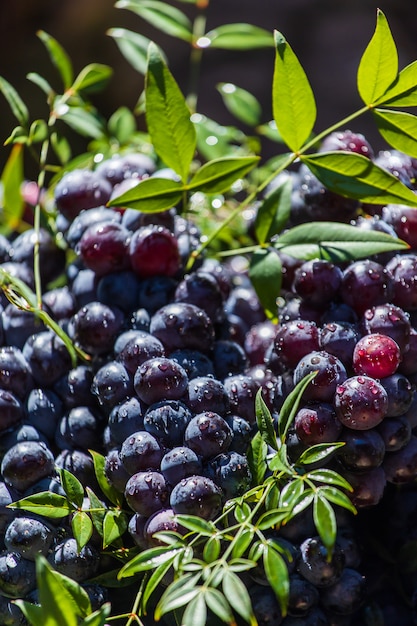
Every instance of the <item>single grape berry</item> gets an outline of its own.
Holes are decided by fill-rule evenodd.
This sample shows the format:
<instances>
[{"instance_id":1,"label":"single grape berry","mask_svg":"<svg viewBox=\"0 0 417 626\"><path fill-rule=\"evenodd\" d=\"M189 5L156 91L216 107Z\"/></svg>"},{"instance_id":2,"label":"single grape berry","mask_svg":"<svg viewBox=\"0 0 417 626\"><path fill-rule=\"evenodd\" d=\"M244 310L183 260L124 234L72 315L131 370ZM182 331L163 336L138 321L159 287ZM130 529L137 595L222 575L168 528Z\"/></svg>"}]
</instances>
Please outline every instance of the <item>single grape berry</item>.
<instances>
[{"instance_id":1,"label":"single grape berry","mask_svg":"<svg viewBox=\"0 0 417 626\"><path fill-rule=\"evenodd\" d=\"M335 298L337 294L342 281L343 275L342 270L329 261L320 259L314 259L309 261L304 262L295 272L292 288L295 293L302 298L302 300L320 308L325 308L327 304Z\"/></svg>"},{"instance_id":2,"label":"single grape berry","mask_svg":"<svg viewBox=\"0 0 417 626\"><path fill-rule=\"evenodd\" d=\"M159 275L168 276L175 276L181 268L181 260L177 241L173 234L166 227L155 225L144 226L135 231L130 239L129 248L129 256L131 265L134 271L142 278L146 278Z\"/></svg>"},{"instance_id":3,"label":"single grape berry","mask_svg":"<svg viewBox=\"0 0 417 626\"><path fill-rule=\"evenodd\" d=\"M221 416L214 412L210 411L206 411L194 416L187 425L184 437L184 444L188 446L204 459L207 459L228 450L232 440L233 434L228 424Z\"/></svg>"},{"instance_id":4,"label":"single grape berry","mask_svg":"<svg viewBox=\"0 0 417 626\"><path fill-rule=\"evenodd\" d=\"M280 326L277 331L274 342L275 350L278 358L284 367L291 369L295 368L300 360L308 353L319 350L319 329L315 323L307 320L294 320L285 323Z\"/></svg>"},{"instance_id":5,"label":"single grape berry","mask_svg":"<svg viewBox=\"0 0 417 626\"><path fill-rule=\"evenodd\" d=\"M89 227L83 234L77 246L76 250L82 260L85 267L93 270L97 275L102 276L111 272L124 270L129 268L130 264L128 254L128 247L130 236L129 231L120 224L111 221L109 222L100 222Z\"/></svg>"},{"instance_id":6,"label":"single grape berry","mask_svg":"<svg viewBox=\"0 0 417 626\"><path fill-rule=\"evenodd\" d=\"M345 558L342 550L336 542L331 556L319 536L314 536L303 541L300 547L300 554L297 569L301 575L315 586L320 588L334 585L341 577L345 563Z\"/></svg>"},{"instance_id":7,"label":"single grape berry","mask_svg":"<svg viewBox=\"0 0 417 626\"><path fill-rule=\"evenodd\" d=\"M386 391L380 383L376 380L367 376L360 375L349 378L336 388L334 403L336 414L338 418L344 426L357 430L366 430L375 427L383 420L387 413L388 405L388 399Z\"/></svg>"},{"instance_id":8,"label":"single grape berry","mask_svg":"<svg viewBox=\"0 0 417 626\"><path fill-rule=\"evenodd\" d=\"M137 395L143 402L149 405L165 399L170 400L178 400L184 396L188 386L188 378L184 369L174 360L162 356L151 358L143 362L138 368L134 376L134 387Z\"/></svg>"},{"instance_id":9,"label":"single grape berry","mask_svg":"<svg viewBox=\"0 0 417 626\"><path fill-rule=\"evenodd\" d=\"M363 314L365 310L377 305L390 302L393 294L393 278L390 272L380 264L374 261L367 259L353 262L344 270L343 275L342 283L339 290L339 294L344 303L350 305L359 316Z\"/></svg>"},{"instance_id":10,"label":"single grape berry","mask_svg":"<svg viewBox=\"0 0 417 626\"><path fill-rule=\"evenodd\" d=\"M353 354L353 368L356 374L363 374L378 379L392 375L397 369L401 361L401 352L397 343L389 336L377 333L372 333L361 338L356 345Z\"/></svg>"},{"instance_id":11,"label":"single grape berry","mask_svg":"<svg viewBox=\"0 0 417 626\"><path fill-rule=\"evenodd\" d=\"M194 475L183 479L173 487L170 497L170 505L176 514L195 515L207 520L211 520L215 518L221 510L223 495L221 489L209 478L199 475Z\"/></svg>"},{"instance_id":12,"label":"single grape berry","mask_svg":"<svg viewBox=\"0 0 417 626\"><path fill-rule=\"evenodd\" d=\"M169 507L169 502L170 490L163 475L158 471L152 469L147 471L140 471L132 475L127 482L124 493L127 503L132 510L147 517L160 510Z\"/></svg>"},{"instance_id":13,"label":"single grape berry","mask_svg":"<svg viewBox=\"0 0 417 626\"><path fill-rule=\"evenodd\" d=\"M69 172L65 173L55 187L54 197L57 210L69 220L73 219L84 209L94 208L106 204L110 198L112 190L111 184L104 178L99 175L95 172L85 169L76 169Z\"/></svg>"},{"instance_id":14,"label":"single grape berry","mask_svg":"<svg viewBox=\"0 0 417 626\"><path fill-rule=\"evenodd\" d=\"M316 400L324 402L331 402L333 398L337 386L343 383L347 377L347 373L345 368L341 361L335 356L324 351L314 351L304 356L297 365L294 371L294 385L298 384L306 375L316 372L316 375L306 388L303 394L304 400Z\"/></svg>"},{"instance_id":15,"label":"single grape berry","mask_svg":"<svg viewBox=\"0 0 417 626\"><path fill-rule=\"evenodd\" d=\"M391 337L399 346L402 352L406 351L411 330L411 324L409 315L401 308L390 303L386 303L372 307L364 312L363 316L360 322L360 326L364 334L382 334Z\"/></svg>"}]
</instances>

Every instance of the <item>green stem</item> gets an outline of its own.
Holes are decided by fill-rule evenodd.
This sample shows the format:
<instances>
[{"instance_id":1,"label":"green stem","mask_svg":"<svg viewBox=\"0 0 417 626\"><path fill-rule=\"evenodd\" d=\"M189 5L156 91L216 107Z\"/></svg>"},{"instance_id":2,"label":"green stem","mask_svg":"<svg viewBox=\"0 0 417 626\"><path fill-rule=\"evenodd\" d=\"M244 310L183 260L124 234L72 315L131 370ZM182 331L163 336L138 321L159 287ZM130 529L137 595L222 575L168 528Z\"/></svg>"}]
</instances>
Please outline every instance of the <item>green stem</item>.
<instances>
[{"instance_id":1,"label":"green stem","mask_svg":"<svg viewBox=\"0 0 417 626\"><path fill-rule=\"evenodd\" d=\"M197 109L198 93L198 85L200 74L203 52L203 48L197 45L198 40L204 35L207 21L207 12L209 4L209 0L201 0L196 5L199 12L194 21L193 25L192 44L192 48L190 56L189 79L187 102L190 109L191 113L195 113Z\"/></svg>"}]
</instances>

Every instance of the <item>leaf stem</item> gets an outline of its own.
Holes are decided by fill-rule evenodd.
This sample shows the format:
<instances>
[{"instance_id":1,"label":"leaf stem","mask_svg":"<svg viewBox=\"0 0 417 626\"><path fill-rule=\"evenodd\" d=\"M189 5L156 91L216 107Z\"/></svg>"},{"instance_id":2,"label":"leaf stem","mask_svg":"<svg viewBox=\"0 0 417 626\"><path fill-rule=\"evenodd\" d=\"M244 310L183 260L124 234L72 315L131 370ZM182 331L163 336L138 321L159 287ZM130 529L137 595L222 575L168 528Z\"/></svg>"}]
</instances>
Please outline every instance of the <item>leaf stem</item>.
<instances>
[{"instance_id":1,"label":"leaf stem","mask_svg":"<svg viewBox=\"0 0 417 626\"><path fill-rule=\"evenodd\" d=\"M186 100L192 114L195 113L197 108L198 94L198 87L203 53L204 49L197 45L198 40L204 35L207 19L207 13L209 5L209 0L204 0L206 1L197 3L197 8L199 12L196 17L193 24L192 47L190 57L188 94Z\"/></svg>"}]
</instances>

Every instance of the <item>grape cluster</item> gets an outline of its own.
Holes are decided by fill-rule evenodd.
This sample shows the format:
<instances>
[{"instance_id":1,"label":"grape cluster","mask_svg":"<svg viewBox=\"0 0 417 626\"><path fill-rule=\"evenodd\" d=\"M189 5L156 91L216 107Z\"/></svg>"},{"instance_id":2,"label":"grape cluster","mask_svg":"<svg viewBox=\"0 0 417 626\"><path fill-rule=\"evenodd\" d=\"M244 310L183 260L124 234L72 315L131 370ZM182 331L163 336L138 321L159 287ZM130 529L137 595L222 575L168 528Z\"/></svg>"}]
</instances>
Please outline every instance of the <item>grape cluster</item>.
<instances>
[{"instance_id":1,"label":"grape cluster","mask_svg":"<svg viewBox=\"0 0 417 626\"><path fill-rule=\"evenodd\" d=\"M182 531L175 514L194 514L209 521L216 518L227 500L244 494L253 483L246 450L256 431L255 399L258 389L276 419L289 392L311 371L317 374L306 388L288 436L288 451L293 462L310 445L345 442L325 463L347 479L353 488L350 498L359 511L358 521L339 511L337 542L331 555L317 534L310 510L303 513L278 530L271 530L271 539L284 545L290 577L289 607L286 618L260 567L249 574L247 582L258 624L357 625L372 608L376 596L381 614L390 612L384 585L369 565L366 527L368 519L385 514L397 537L400 520L386 514L386 502L393 499L407 522L416 514L417 505L410 511L401 496L415 498L413 486L417 477L416 359L417 343L417 230L410 210L400 206L385 206L368 214L368 207L328 192L307 169L292 174L294 185L291 224L320 219L351 221L359 228L374 228L405 239L411 247L407 252L340 264L321 259L297 261L282 254L284 277L277 327L267 319L245 272L202 256L187 274L186 262L201 240L198 228L174 209L150 215L124 207L109 209L105 203L143 178L155 175L155 165L146 155L115 156L92 170L81 169L65 174L55 188L56 223L74 260L67 264L64 249L42 228L39 240L33 229L2 243L2 268L34 289L33 260L35 241L39 243L42 272L43 307L89 358L74 367L63 341L32 313L15 308L2 294L0 340L0 527L4 533L0 563L0 623L10 625L27 623L11 602L15 597L37 601L35 557L42 553L54 568L82 584L97 604L108 599L110 591L89 582L108 567L95 534L80 552L72 535L70 519L54 521L22 511L18 516L6 506L26 496L47 491L64 494L57 470L66 469L96 493L100 493L91 450L104 455L106 480L124 499L129 515L126 543L141 549L160 545L155 533L162 530ZM396 153L375 156L363 136L347 132L332 135L323 149L353 150L375 160L411 185L415 165ZM417 584L408 580L407 592L416 606ZM66 286L50 287L56 278L65 274ZM403 543L390 541L394 553L401 552ZM414 541L415 530L408 529L405 540Z\"/></svg>"}]
</instances>

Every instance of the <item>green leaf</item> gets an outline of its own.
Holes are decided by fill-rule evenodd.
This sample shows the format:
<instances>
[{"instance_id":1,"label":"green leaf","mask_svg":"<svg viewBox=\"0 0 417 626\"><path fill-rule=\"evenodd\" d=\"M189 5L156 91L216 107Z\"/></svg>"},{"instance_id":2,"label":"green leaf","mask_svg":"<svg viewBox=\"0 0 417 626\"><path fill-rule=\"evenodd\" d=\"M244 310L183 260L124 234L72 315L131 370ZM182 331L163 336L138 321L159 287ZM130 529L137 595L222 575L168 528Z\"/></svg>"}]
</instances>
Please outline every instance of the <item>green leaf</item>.
<instances>
[{"instance_id":1,"label":"green leaf","mask_svg":"<svg viewBox=\"0 0 417 626\"><path fill-rule=\"evenodd\" d=\"M369 105L375 102L390 86L396 78L398 71L398 58L397 49L384 13L378 8L376 28L374 33L360 61L357 76L358 91L365 104Z\"/></svg>"},{"instance_id":2,"label":"green leaf","mask_svg":"<svg viewBox=\"0 0 417 626\"><path fill-rule=\"evenodd\" d=\"M400 107L417 106L417 61L414 61L403 69L398 75L396 79L389 89L377 100L377 104L383 106Z\"/></svg>"},{"instance_id":3,"label":"green leaf","mask_svg":"<svg viewBox=\"0 0 417 626\"><path fill-rule=\"evenodd\" d=\"M169 559L180 554L183 550L182 548L174 549L164 546L151 548L140 553L134 557L119 570L118 579L121 579L132 576L137 573L153 569L157 567Z\"/></svg>"},{"instance_id":4,"label":"green leaf","mask_svg":"<svg viewBox=\"0 0 417 626\"><path fill-rule=\"evenodd\" d=\"M261 484L264 478L267 468L266 457L267 459L268 446L258 431L252 439L249 446L247 454L248 461L254 484Z\"/></svg>"},{"instance_id":5,"label":"green leaf","mask_svg":"<svg viewBox=\"0 0 417 626\"><path fill-rule=\"evenodd\" d=\"M190 119L190 112L179 87L164 61L156 45L151 43L148 50L148 66L145 84L146 110L146 118L149 134L155 150L158 155L165 164L179 174L184 184L188 177L191 163L194 156L196 145L196 132L193 124Z\"/></svg>"},{"instance_id":6,"label":"green leaf","mask_svg":"<svg viewBox=\"0 0 417 626\"><path fill-rule=\"evenodd\" d=\"M228 190L237 179L242 178L251 170L252 170L259 161L259 157L252 157L227 157L215 159L205 164L198 169L186 187L191 190L198 190L204 193L210 194L223 193Z\"/></svg>"},{"instance_id":7,"label":"green leaf","mask_svg":"<svg viewBox=\"0 0 417 626\"><path fill-rule=\"evenodd\" d=\"M320 462L331 457L339 448L345 445L344 442L331 443L316 444L303 451L297 460L297 464L304 465Z\"/></svg>"},{"instance_id":8,"label":"green leaf","mask_svg":"<svg viewBox=\"0 0 417 626\"><path fill-rule=\"evenodd\" d=\"M211 48L234 50L247 50L273 47L274 43L272 33L262 28L246 23L232 23L230 24L224 24L208 32L196 42L196 46L202 48L213 47Z\"/></svg>"},{"instance_id":9,"label":"green leaf","mask_svg":"<svg viewBox=\"0 0 417 626\"><path fill-rule=\"evenodd\" d=\"M142 601L141 605L145 613L146 611L147 605L150 598L155 591L156 590L161 588L162 581L172 566L173 562L177 555L173 555L171 559L168 559L154 570L148 580L143 591Z\"/></svg>"},{"instance_id":10,"label":"green leaf","mask_svg":"<svg viewBox=\"0 0 417 626\"><path fill-rule=\"evenodd\" d=\"M273 116L279 132L287 146L294 152L298 151L311 135L316 119L316 104L310 84L302 67L292 49L281 33L275 31L275 41L276 51L273 81Z\"/></svg>"},{"instance_id":11,"label":"green leaf","mask_svg":"<svg viewBox=\"0 0 417 626\"><path fill-rule=\"evenodd\" d=\"M154 617L156 621L159 621L160 616L189 604L193 599L200 595L200 587L194 587L188 590L180 589L176 589L175 593L172 593L169 587L163 595L155 610ZM192 621L191 624L187 624L187 626L193 626ZM185 626L184 619L181 623Z\"/></svg>"},{"instance_id":12,"label":"green leaf","mask_svg":"<svg viewBox=\"0 0 417 626\"><path fill-rule=\"evenodd\" d=\"M223 593L222 593L217 589L209 587L206 591L205 596L206 603L208 608L218 617L224 622L229 625L234 624L235 620L229 603Z\"/></svg>"},{"instance_id":13,"label":"green leaf","mask_svg":"<svg viewBox=\"0 0 417 626\"><path fill-rule=\"evenodd\" d=\"M40 88L45 94L48 98L54 94L54 90L50 84L45 78L34 72L27 73L27 79Z\"/></svg>"},{"instance_id":14,"label":"green leaf","mask_svg":"<svg viewBox=\"0 0 417 626\"><path fill-rule=\"evenodd\" d=\"M93 524L95 528L101 537L103 537L103 523L105 515L107 511L103 504L100 500L90 488L86 487L87 494L90 502L90 513Z\"/></svg>"},{"instance_id":15,"label":"green leaf","mask_svg":"<svg viewBox=\"0 0 417 626\"><path fill-rule=\"evenodd\" d=\"M235 518L240 524L244 524L247 520L251 513L251 509L248 503L246 502L240 501L242 502L237 502L235 506L233 511Z\"/></svg>"},{"instance_id":16,"label":"green leaf","mask_svg":"<svg viewBox=\"0 0 417 626\"><path fill-rule=\"evenodd\" d=\"M197 516L187 515L176 515L175 519L177 520L179 524L192 531L204 536L211 537L217 532L216 528L213 524L206 520Z\"/></svg>"},{"instance_id":17,"label":"green leaf","mask_svg":"<svg viewBox=\"0 0 417 626\"><path fill-rule=\"evenodd\" d=\"M285 251L289 255L302 259L322 258L338 262L354 260L367 257L380 252L399 250L405 250L409 247L404 241L376 231L365 231L350 225L334 222L310 222L293 227L280 236L275 245L277 249Z\"/></svg>"},{"instance_id":18,"label":"green leaf","mask_svg":"<svg viewBox=\"0 0 417 626\"><path fill-rule=\"evenodd\" d=\"M88 93L94 92L101 89L106 86L112 75L113 71L111 67L107 65L96 63L91 63L82 69L72 84L71 89L75 92L84 91Z\"/></svg>"},{"instance_id":19,"label":"green leaf","mask_svg":"<svg viewBox=\"0 0 417 626\"><path fill-rule=\"evenodd\" d=\"M121 194L115 196L108 202L108 206L112 206L127 207L139 210L146 213L150 213L159 212L173 207L181 200L183 192L183 186L180 182L164 178L159 178L155 176L141 180L136 186Z\"/></svg>"},{"instance_id":20,"label":"green leaf","mask_svg":"<svg viewBox=\"0 0 417 626\"><path fill-rule=\"evenodd\" d=\"M278 309L277 300L281 292L282 276L282 264L279 256L274 249L260 249L253 253L250 260L249 271L249 277L267 317L275 323L278 319Z\"/></svg>"},{"instance_id":21,"label":"green leaf","mask_svg":"<svg viewBox=\"0 0 417 626\"><path fill-rule=\"evenodd\" d=\"M221 551L221 543L219 537L215 536L211 536L205 543L203 551L203 560L208 564L212 563L218 559Z\"/></svg>"},{"instance_id":22,"label":"green leaf","mask_svg":"<svg viewBox=\"0 0 417 626\"><path fill-rule=\"evenodd\" d=\"M296 413L298 411L298 407L305 389L317 373L313 372L302 379L288 395L284 402L284 403L279 414L278 423L278 432L282 442L284 442L289 428L292 423Z\"/></svg>"},{"instance_id":23,"label":"green leaf","mask_svg":"<svg viewBox=\"0 0 417 626\"><path fill-rule=\"evenodd\" d=\"M324 152L306 156L302 154L300 158L328 189L343 196L354 198L363 202L377 204L400 203L412 206L416 206L416 194L400 182L398 178L374 164L371 160L364 156L350 152L337 151L333 152Z\"/></svg>"},{"instance_id":24,"label":"green leaf","mask_svg":"<svg viewBox=\"0 0 417 626\"><path fill-rule=\"evenodd\" d=\"M249 126L257 126L260 122L262 113L262 109L260 103L253 94L231 83L218 83L217 89L222 97L224 103L227 109L239 120Z\"/></svg>"},{"instance_id":25,"label":"green leaf","mask_svg":"<svg viewBox=\"0 0 417 626\"><path fill-rule=\"evenodd\" d=\"M277 440L273 421L271 413L262 397L262 388L259 388L256 395L255 402L256 419L259 433L266 443L274 449L277 450Z\"/></svg>"},{"instance_id":26,"label":"green leaf","mask_svg":"<svg viewBox=\"0 0 417 626\"><path fill-rule=\"evenodd\" d=\"M75 509L73 507L66 497L49 491L40 492L19 500L10 505L10 508L27 511L53 519L59 519L65 517Z\"/></svg>"},{"instance_id":27,"label":"green leaf","mask_svg":"<svg viewBox=\"0 0 417 626\"><path fill-rule=\"evenodd\" d=\"M56 116L78 133L83 136L96 139L103 137L105 131L101 122L97 118L95 114L86 110L81 107L64 105L66 106L59 108L56 112Z\"/></svg>"},{"instance_id":28,"label":"green leaf","mask_svg":"<svg viewBox=\"0 0 417 626\"><path fill-rule=\"evenodd\" d=\"M305 488L305 482L300 478L298 479L296 478L286 483L282 489L280 496L279 505L282 508L293 508L293 503L301 498L304 492Z\"/></svg>"},{"instance_id":29,"label":"green leaf","mask_svg":"<svg viewBox=\"0 0 417 626\"><path fill-rule=\"evenodd\" d=\"M288 515L288 510L277 509L273 509L266 512L262 514L256 524L256 526L260 531L267 530L272 530L275 526L279 526Z\"/></svg>"},{"instance_id":30,"label":"green leaf","mask_svg":"<svg viewBox=\"0 0 417 626\"><path fill-rule=\"evenodd\" d=\"M260 244L264 244L270 241L273 236L279 234L284 228L290 216L292 183L290 178L287 178L267 195L258 207L255 219L255 231L257 239Z\"/></svg>"},{"instance_id":31,"label":"green leaf","mask_svg":"<svg viewBox=\"0 0 417 626\"><path fill-rule=\"evenodd\" d=\"M13 601L20 609L30 625L33 626L46 626L45 621L44 613L44 609L40 606L36 604L33 604L30 602L19 599ZM49 626L54 626L53 624L49 623ZM60 626L57 623L56 626Z\"/></svg>"},{"instance_id":32,"label":"green leaf","mask_svg":"<svg viewBox=\"0 0 417 626\"><path fill-rule=\"evenodd\" d=\"M116 506L121 506L123 502L123 495L114 488L109 482L105 473L105 457L99 453L91 449L89 451L93 459L95 474L100 488L103 494L110 502Z\"/></svg>"},{"instance_id":33,"label":"green leaf","mask_svg":"<svg viewBox=\"0 0 417 626\"><path fill-rule=\"evenodd\" d=\"M284 443L282 443L283 438L281 438L281 444L279 449L277 453L269 460L268 464L269 468L273 471L284 472L284 474L292 474L292 469L290 464L288 460L287 451L287 445Z\"/></svg>"},{"instance_id":34,"label":"green leaf","mask_svg":"<svg viewBox=\"0 0 417 626\"><path fill-rule=\"evenodd\" d=\"M314 491L311 489L305 489L303 493L293 502L293 507L285 523L292 519L298 515L312 504L314 497Z\"/></svg>"},{"instance_id":35,"label":"green leaf","mask_svg":"<svg viewBox=\"0 0 417 626\"><path fill-rule=\"evenodd\" d=\"M252 626L256 626L257 622L253 612L252 606L249 594L246 587L240 578L228 568L224 573L222 581L222 588L224 594L234 611L244 619L248 623Z\"/></svg>"},{"instance_id":36,"label":"green leaf","mask_svg":"<svg viewBox=\"0 0 417 626\"><path fill-rule=\"evenodd\" d=\"M66 469L60 469L59 472L62 486L68 500L77 507L81 507L83 503L84 495L84 488L78 478Z\"/></svg>"},{"instance_id":37,"label":"green leaf","mask_svg":"<svg viewBox=\"0 0 417 626\"><path fill-rule=\"evenodd\" d=\"M79 551L87 544L91 537L93 532L93 524L91 518L86 511L76 511L73 516L71 523L72 531L77 543L77 547Z\"/></svg>"},{"instance_id":38,"label":"green leaf","mask_svg":"<svg viewBox=\"0 0 417 626\"><path fill-rule=\"evenodd\" d=\"M26 127L29 119L29 112L27 107L14 87L4 78L0 76L0 91L2 92L10 107L12 112L21 126Z\"/></svg>"},{"instance_id":39,"label":"green leaf","mask_svg":"<svg viewBox=\"0 0 417 626\"><path fill-rule=\"evenodd\" d=\"M44 557L39 556L36 565L39 596L39 602L42 608L47 609L47 613L44 612L45 626L77 626L78 622L78 617L82 616L80 609L74 600L74 597L63 583L62 575L52 569Z\"/></svg>"},{"instance_id":40,"label":"green leaf","mask_svg":"<svg viewBox=\"0 0 417 626\"><path fill-rule=\"evenodd\" d=\"M206 626L207 617L206 593L204 588L199 588L197 595L187 602L186 608L182 617L182 626Z\"/></svg>"},{"instance_id":41,"label":"green leaf","mask_svg":"<svg viewBox=\"0 0 417 626\"><path fill-rule=\"evenodd\" d=\"M111 610L111 603L104 603L100 608L89 615L81 622L80 626L106 626L108 620L106 619L110 616Z\"/></svg>"},{"instance_id":42,"label":"green leaf","mask_svg":"<svg viewBox=\"0 0 417 626\"><path fill-rule=\"evenodd\" d=\"M4 141L4 145L15 144L26 144L28 140L27 130L26 130L21 126L16 126L12 131L8 138Z\"/></svg>"},{"instance_id":43,"label":"green leaf","mask_svg":"<svg viewBox=\"0 0 417 626\"><path fill-rule=\"evenodd\" d=\"M242 148L240 146L245 143L246 137L242 131L233 126L227 126L221 125L203 115L195 113L191 117L195 127L197 135L197 147L199 152L206 161L222 158L225 156L231 156L241 152Z\"/></svg>"},{"instance_id":44,"label":"green leaf","mask_svg":"<svg viewBox=\"0 0 417 626\"><path fill-rule=\"evenodd\" d=\"M65 137L61 136L54 132L50 134L51 145L53 149L61 164L65 166L71 158L71 147L68 141Z\"/></svg>"},{"instance_id":45,"label":"green leaf","mask_svg":"<svg viewBox=\"0 0 417 626\"><path fill-rule=\"evenodd\" d=\"M417 117L409 113L389 110L377 108L372 111L373 116L379 132L384 139L394 148L407 154L412 157L417 158Z\"/></svg>"},{"instance_id":46,"label":"green leaf","mask_svg":"<svg viewBox=\"0 0 417 626\"><path fill-rule=\"evenodd\" d=\"M350 491L352 490L352 488L346 479L339 474L333 470L326 468L321 468L310 471L308 474L308 478L316 482L326 483L330 485L338 486Z\"/></svg>"},{"instance_id":47,"label":"green leaf","mask_svg":"<svg viewBox=\"0 0 417 626\"><path fill-rule=\"evenodd\" d=\"M117 140L121 145L129 142L136 130L136 121L134 116L127 107L122 106L117 109L109 119L108 126L109 131Z\"/></svg>"},{"instance_id":48,"label":"green leaf","mask_svg":"<svg viewBox=\"0 0 417 626\"><path fill-rule=\"evenodd\" d=\"M126 9L134 12L153 26L166 34L183 40L189 42L192 40L192 25L188 17L179 9L159 0L120 0L114 5L118 8Z\"/></svg>"},{"instance_id":49,"label":"green leaf","mask_svg":"<svg viewBox=\"0 0 417 626\"><path fill-rule=\"evenodd\" d=\"M315 495L313 502L313 517L316 529L323 543L330 554L332 553L336 539L337 527L335 514L329 502L322 496L319 490Z\"/></svg>"},{"instance_id":50,"label":"green leaf","mask_svg":"<svg viewBox=\"0 0 417 626\"><path fill-rule=\"evenodd\" d=\"M147 52L151 40L148 38L138 33L122 28L112 28L107 31L108 35L112 37L119 48L121 53L134 69L143 75L145 75L147 67Z\"/></svg>"},{"instance_id":51,"label":"green leaf","mask_svg":"<svg viewBox=\"0 0 417 626\"><path fill-rule=\"evenodd\" d=\"M122 536L125 532L128 525L128 521L125 513L120 510L110 510L106 512L103 522L103 549L109 546Z\"/></svg>"},{"instance_id":52,"label":"green leaf","mask_svg":"<svg viewBox=\"0 0 417 626\"><path fill-rule=\"evenodd\" d=\"M287 612L288 599L289 595L289 576L287 567L284 559L276 550L267 545L264 551L263 561L266 577L278 600L281 608L282 615L285 616Z\"/></svg>"},{"instance_id":53,"label":"green leaf","mask_svg":"<svg viewBox=\"0 0 417 626\"><path fill-rule=\"evenodd\" d=\"M254 536L255 531L254 527L250 527L240 531L233 540L232 557L235 558L241 557L246 552L250 545Z\"/></svg>"},{"instance_id":54,"label":"green leaf","mask_svg":"<svg viewBox=\"0 0 417 626\"><path fill-rule=\"evenodd\" d=\"M24 203L21 191L22 185L24 181L24 148L22 144L16 144L12 149L4 167L1 177L2 191L2 226L5 226L12 231L17 229L20 223L24 210Z\"/></svg>"},{"instance_id":55,"label":"green leaf","mask_svg":"<svg viewBox=\"0 0 417 626\"><path fill-rule=\"evenodd\" d=\"M70 58L66 52L56 39L46 32L41 30L36 33L45 46L49 54L51 60L59 72L65 90L69 88L73 81L73 67Z\"/></svg>"},{"instance_id":56,"label":"green leaf","mask_svg":"<svg viewBox=\"0 0 417 626\"><path fill-rule=\"evenodd\" d=\"M326 486L321 488L321 492L326 499L339 506L345 508L355 514L357 512L355 507L349 498L346 494L335 487L330 486Z\"/></svg>"},{"instance_id":57,"label":"green leaf","mask_svg":"<svg viewBox=\"0 0 417 626\"><path fill-rule=\"evenodd\" d=\"M46 121L41 119L38 119L33 121L29 129L28 139L27 143L30 145L44 141L48 136L48 127Z\"/></svg>"}]
</instances>

